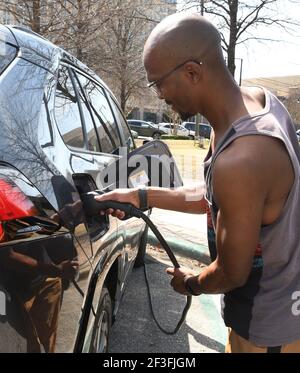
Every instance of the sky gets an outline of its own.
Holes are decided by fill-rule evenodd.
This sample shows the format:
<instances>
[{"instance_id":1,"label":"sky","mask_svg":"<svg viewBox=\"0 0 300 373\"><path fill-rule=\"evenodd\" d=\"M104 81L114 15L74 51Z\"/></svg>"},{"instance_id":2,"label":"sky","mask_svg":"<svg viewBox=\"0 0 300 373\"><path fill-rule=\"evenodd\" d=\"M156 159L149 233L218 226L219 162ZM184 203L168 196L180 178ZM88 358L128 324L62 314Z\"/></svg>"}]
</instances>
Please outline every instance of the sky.
<instances>
[{"instance_id":1,"label":"sky","mask_svg":"<svg viewBox=\"0 0 300 373\"><path fill-rule=\"evenodd\" d=\"M271 26L265 27L261 26L256 29L252 29L252 33L261 37L273 39L281 41L258 41L252 40L242 45L237 47L236 52L237 62L236 60L237 70L237 75L239 75L239 68L242 60L243 64L242 75L242 79L261 77L270 77L294 75L300 75L300 26L296 32L287 33L277 26ZM279 0L277 5L278 9L278 17L287 19L289 17L295 19L300 23L300 3L294 4L286 0Z\"/></svg>"}]
</instances>

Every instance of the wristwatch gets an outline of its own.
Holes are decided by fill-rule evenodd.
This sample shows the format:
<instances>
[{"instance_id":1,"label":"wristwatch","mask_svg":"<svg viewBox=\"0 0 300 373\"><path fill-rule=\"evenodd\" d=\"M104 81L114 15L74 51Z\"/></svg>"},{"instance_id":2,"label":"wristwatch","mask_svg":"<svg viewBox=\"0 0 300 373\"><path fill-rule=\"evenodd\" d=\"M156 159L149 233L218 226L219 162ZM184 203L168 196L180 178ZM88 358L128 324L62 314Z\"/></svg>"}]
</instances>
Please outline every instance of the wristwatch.
<instances>
[{"instance_id":1,"label":"wristwatch","mask_svg":"<svg viewBox=\"0 0 300 373\"><path fill-rule=\"evenodd\" d=\"M140 210L145 211L149 209L148 203L147 188L145 185L142 185L138 187L139 205Z\"/></svg>"},{"instance_id":2,"label":"wristwatch","mask_svg":"<svg viewBox=\"0 0 300 373\"><path fill-rule=\"evenodd\" d=\"M196 296L200 295L200 293L196 293L191 286L191 283L190 285L189 280L194 276L189 276L184 279L184 285L187 292L191 295Z\"/></svg>"}]
</instances>

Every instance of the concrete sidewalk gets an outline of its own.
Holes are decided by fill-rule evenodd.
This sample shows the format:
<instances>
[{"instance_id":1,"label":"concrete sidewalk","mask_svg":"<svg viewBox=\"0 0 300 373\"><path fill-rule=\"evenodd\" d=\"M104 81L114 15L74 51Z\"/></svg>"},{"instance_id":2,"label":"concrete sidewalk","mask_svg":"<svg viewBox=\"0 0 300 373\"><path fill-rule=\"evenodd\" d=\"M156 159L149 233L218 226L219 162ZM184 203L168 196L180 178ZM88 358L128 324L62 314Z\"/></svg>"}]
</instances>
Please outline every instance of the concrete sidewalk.
<instances>
[{"instance_id":1,"label":"concrete sidewalk","mask_svg":"<svg viewBox=\"0 0 300 373\"><path fill-rule=\"evenodd\" d=\"M162 234L175 254L198 260L205 264L209 264L210 260L207 239L206 215L190 214L158 209L153 209L152 213L150 218ZM148 243L153 246L160 246L159 242L151 230L149 228L148 237Z\"/></svg>"}]
</instances>

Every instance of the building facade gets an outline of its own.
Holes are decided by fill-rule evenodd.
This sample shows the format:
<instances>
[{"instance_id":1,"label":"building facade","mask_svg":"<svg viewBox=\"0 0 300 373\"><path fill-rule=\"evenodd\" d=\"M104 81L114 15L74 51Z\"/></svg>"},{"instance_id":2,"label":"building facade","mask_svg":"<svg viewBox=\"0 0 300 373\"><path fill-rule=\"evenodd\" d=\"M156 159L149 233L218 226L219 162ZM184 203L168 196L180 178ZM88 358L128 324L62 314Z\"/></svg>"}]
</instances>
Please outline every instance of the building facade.
<instances>
[{"instance_id":1,"label":"building facade","mask_svg":"<svg viewBox=\"0 0 300 373\"><path fill-rule=\"evenodd\" d=\"M173 121L170 117L170 110L167 106L164 101L158 99L156 95L146 86L146 77L145 80L145 92L141 95L134 96L129 100L128 107L128 118L133 119L138 119L156 123ZM157 23L169 15L177 12L177 0L152 0L152 7L148 8L148 17L155 20ZM142 36L145 42L155 25L155 22L149 25L146 31ZM141 0L144 1L148 4L148 0Z\"/></svg>"}]
</instances>

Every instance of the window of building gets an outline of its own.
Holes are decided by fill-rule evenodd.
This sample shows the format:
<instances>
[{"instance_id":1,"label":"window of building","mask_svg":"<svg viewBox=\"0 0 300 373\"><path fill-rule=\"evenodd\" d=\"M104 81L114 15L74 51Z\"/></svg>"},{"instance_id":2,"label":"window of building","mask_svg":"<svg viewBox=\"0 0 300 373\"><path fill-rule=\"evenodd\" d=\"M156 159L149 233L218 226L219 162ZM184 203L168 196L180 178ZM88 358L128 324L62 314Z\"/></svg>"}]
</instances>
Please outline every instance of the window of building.
<instances>
[{"instance_id":1,"label":"window of building","mask_svg":"<svg viewBox=\"0 0 300 373\"><path fill-rule=\"evenodd\" d=\"M157 115L154 113L147 111L145 111L143 117L144 120L150 122L156 123L157 121Z\"/></svg>"}]
</instances>

